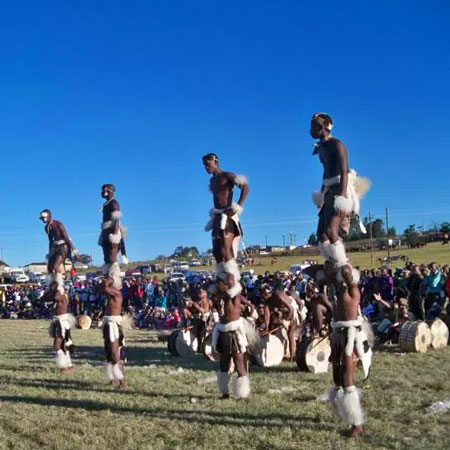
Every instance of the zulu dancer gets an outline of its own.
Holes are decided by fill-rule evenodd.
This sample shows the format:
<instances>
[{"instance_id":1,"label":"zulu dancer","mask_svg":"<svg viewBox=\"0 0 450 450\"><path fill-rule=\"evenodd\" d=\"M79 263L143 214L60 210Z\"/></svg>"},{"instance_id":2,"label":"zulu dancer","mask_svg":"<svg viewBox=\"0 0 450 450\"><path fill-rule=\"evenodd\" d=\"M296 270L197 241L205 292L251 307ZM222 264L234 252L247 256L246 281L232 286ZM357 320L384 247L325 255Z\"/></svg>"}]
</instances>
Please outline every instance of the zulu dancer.
<instances>
[{"instance_id":1,"label":"zulu dancer","mask_svg":"<svg viewBox=\"0 0 450 450\"><path fill-rule=\"evenodd\" d=\"M239 294L232 298L227 293L230 289L228 282L228 276L223 272L218 275L217 284L217 291L214 297L217 305L216 308L219 313L220 321L215 324L212 336L212 344L214 351L220 354L219 365L220 370L217 374L218 387L223 399L230 398L230 366L232 358L238 375L233 381L232 389L235 396L239 399L246 399L250 394L250 380L246 366L246 355L249 342L247 336L250 327L246 326L246 322L241 316L241 296Z\"/></svg>"},{"instance_id":2,"label":"zulu dancer","mask_svg":"<svg viewBox=\"0 0 450 450\"><path fill-rule=\"evenodd\" d=\"M290 361L294 361L295 351L295 335L296 321L294 315L295 310L292 305L291 299L286 294L283 289L273 289L267 283L261 287L261 296L265 306L265 330L269 330L274 328L274 325L283 326L287 331L289 343Z\"/></svg>"},{"instance_id":3,"label":"zulu dancer","mask_svg":"<svg viewBox=\"0 0 450 450\"><path fill-rule=\"evenodd\" d=\"M53 302L54 306L54 318L49 327L49 336L54 339L54 349L56 353L56 367L63 373L74 370L71 360L71 354L74 350L74 346L71 338L71 334L70 330L75 327L75 319L73 315L68 312L69 299L67 293L59 291L57 282L53 281L50 285L48 290L43 295L42 302Z\"/></svg>"},{"instance_id":4,"label":"zulu dancer","mask_svg":"<svg viewBox=\"0 0 450 450\"><path fill-rule=\"evenodd\" d=\"M40 219L45 225L45 231L48 235L49 243L48 263L47 265L49 284L56 281L58 291L62 294L64 291L63 277L65 273L65 266L64 266L66 258L71 258L71 253L79 260L79 252L74 246L62 222L53 219L50 209L43 209L40 214Z\"/></svg>"},{"instance_id":5,"label":"zulu dancer","mask_svg":"<svg viewBox=\"0 0 450 450\"><path fill-rule=\"evenodd\" d=\"M310 281L307 285L307 295L310 301L311 309L311 334L313 337L320 336L325 336L329 334L328 329L332 315L332 304L329 302L325 293L320 293L318 287L314 282Z\"/></svg>"},{"instance_id":6,"label":"zulu dancer","mask_svg":"<svg viewBox=\"0 0 450 450\"><path fill-rule=\"evenodd\" d=\"M312 116L310 133L313 138L320 140L315 146L314 154L318 154L324 170L321 190L313 192L313 201L320 210L317 232L319 250L324 258L332 260L338 267L348 262L343 242L339 236L348 234L351 215L359 215L359 200L368 188L368 183L362 178L357 178L355 171L349 170L347 150L344 144L339 140L331 136L331 130L333 126L333 119L326 113L317 113ZM365 234L366 230L360 220L361 229Z\"/></svg>"},{"instance_id":7,"label":"zulu dancer","mask_svg":"<svg viewBox=\"0 0 450 450\"><path fill-rule=\"evenodd\" d=\"M199 297L198 301L193 301L189 299L186 299L185 306L183 312L187 327L190 319L192 323L198 344L198 353L202 353L203 341L210 325L212 317L212 302L207 296L207 291L202 287L199 292Z\"/></svg>"},{"instance_id":8,"label":"zulu dancer","mask_svg":"<svg viewBox=\"0 0 450 450\"><path fill-rule=\"evenodd\" d=\"M122 262L128 265L128 260L126 256L126 252L124 239L125 229L120 223L120 219L122 215L118 201L114 198L115 190L115 186L111 184L104 184L101 189L101 196L107 201L102 205L103 221L101 227L101 231L98 244L103 248L104 262L103 273L113 277L115 289L120 289L122 284L118 259L119 251L122 255Z\"/></svg>"},{"instance_id":9,"label":"zulu dancer","mask_svg":"<svg viewBox=\"0 0 450 450\"><path fill-rule=\"evenodd\" d=\"M110 383L118 382L120 388L125 388L126 384L124 374L124 353L123 348L125 344L123 330L121 325L123 321L123 317L121 315L123 298L121 290L114 287L115 280L106 274L103 284L103 291L107 298L107 302L104 320L103 330L104 346L106 358L106 363L104 367L104 372L105 376Z\"/></svg>"},{"instance_id":10,"label":"zulu dancer","mask_svg":"<svg viewBox=\"0 0 450 450\"><path fill-rule=\"evenodd\" d=\"M241 292L242 288L240 284L240 273L236 259L239 241L240 238L243 234L239 220L239 216L243 211L243 204L249 192L249 188L247 180L244 176L222 171L219 166L219 160L217 155L210 153L202 157L206 171L213 176L210 180L210 189L213 194L214 208L210 210L211 219L205 228L206 231L212 230L212 244L213 252L216 262L216 274L224 273L232 275L228 281L229 286L228 293L232 299ZM239 199L237 203L233 203L233 196L234 186L238 186L241 191Z\"/></svg>"},{"instance_id":11,"label":"zulu dancer","mask_svg":"<svg viewBox=\"0 0 450 450\"><path fill-rule=\"evenodd\" d=\"M359 278L359 273L356 269L352 269L350 265L346 264L337 270L336 279L337 302L334 306L333 317L331 324L332 329L331 344L331 355L330 359L333 365L333 376L335 387L330 390L329 399L334 411L343 421L352 426L347 435L351 437L363 435L364 430L364 416L358 391L354 384L354 377L357 361L361 361L366 380L370 370L372 354L370 342L370 326L361 316L359 311L360 293L358 286Z\"/></svg>"}]
</instances>

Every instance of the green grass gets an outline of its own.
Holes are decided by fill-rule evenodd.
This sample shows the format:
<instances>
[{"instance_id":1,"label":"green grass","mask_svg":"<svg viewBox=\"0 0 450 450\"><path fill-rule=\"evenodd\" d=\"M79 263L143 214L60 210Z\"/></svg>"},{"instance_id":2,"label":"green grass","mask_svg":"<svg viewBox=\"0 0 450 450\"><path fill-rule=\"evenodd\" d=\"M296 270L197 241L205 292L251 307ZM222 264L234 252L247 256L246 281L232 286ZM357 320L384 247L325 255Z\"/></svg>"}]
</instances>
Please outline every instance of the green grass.
<instances>
[{"instance_id":1,"label":"green grass","mask_svg":"<svg viewBox=\"0 0 450 450\"><path fill-rule=\"evenodd\" d=\"M163 344L157 342L155 332L130 330L127 335L127 377L130 390L122 392L113 389L103 380L100 364L103 359L101 330L75 331L73 336L79 351L74 359L77 369L73 374L61 375L55 369L51 341L47 334L48 322L1 320L0 325L0 449L7 449L219 449L423 449L449 449L450 412L427 414L426 407L434 401L450 399L450 348L426 353L396 356L391 352L375 353L371 377L364 387L364 404L367 415L367 436L350 442L339 433L344 427L332 414L327 404L316 400L331 386L331 374L312 375L299 372L294 364L287 363L277 368L251 368L252 393L249 403L219 400L215 383L198 384L200 380L214 376L217 366L199 357L186 360L169 356ZM288 388L284 394L267 392L282 387ZM174 373L181 366L182 372Z\"/></svg>"},{"instance_id":2,"label":"green grass","mask_svg":"<svg viewBox=\"0 0 450 450\"><path fill-rule=\"evenodd\" d=\"M406 255L412 261L419 263L425 263L436 262L442 264L450 264L450 245L444 246L440 243L432 243L421 249L403 249L391 251L391 256L396 255ZM263 274L267 269L271 272L278 270L288 270L291 265L302 263L305 259L314 259L322 263L324 259L318 254L312 257L296 256L287 256L277 257L277 264L271 265L272 256L255 257L255 265L251 267L259 274ZM363 268L375 268L380 267L381 263L377 259L387 257L387 251L378 251L374 253L374 260L372 265L371 252L352 252L348 254L353 264ZM391 267L402 267L404 263L402 261L392 262Z\"/></svg>"}]
</instances>

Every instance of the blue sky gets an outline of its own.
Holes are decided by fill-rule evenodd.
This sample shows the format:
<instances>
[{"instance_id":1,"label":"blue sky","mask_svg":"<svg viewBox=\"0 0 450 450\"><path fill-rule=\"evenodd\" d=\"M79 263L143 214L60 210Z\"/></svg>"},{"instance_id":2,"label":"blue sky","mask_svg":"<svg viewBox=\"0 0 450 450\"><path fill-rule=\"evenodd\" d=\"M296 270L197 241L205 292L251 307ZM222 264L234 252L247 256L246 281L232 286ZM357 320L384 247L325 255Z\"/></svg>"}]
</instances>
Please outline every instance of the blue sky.
<instances>
[{"instance_id":1,"label":"blue sky","mask_svg":"<svg viewBox=\"0 0 450 450\"><path fill-rule=\"evenodd\" d=\"M383 215L386 205L391 211L391 223L401 231L410 223L426 225L450 219L448 170L450 78L448 15L450 6L446 1L311 2L303 1L83 1L3 2L0 18L0 70L3 218L0 228L0 242L6 262L17 265L43 259L48 245L38 215L41 209L50 208L56 218L62 220L80 251L93 254L96 262L100 262L101 250L96 243L101 218L97 210L102 201L99 195L101 183L114 182L129 230L128 251L131 261L171 253L177 245L195 245L204 250L210 247L210 237L203 230L211 203L207 175L201 164L201 154L212 151L219 154L224 169L248 175L252 188L242 217L246 244L280 243L292 230L300 244L316 226L316 211L310 200L311 191L319 187L321 174L320 162L311 155L313 143L308 132L311 113L324 110L335 118L334 134L348 146L351 166L372 180L373 186L363 204L361 214Z\"/></svg>"}]
</instances>

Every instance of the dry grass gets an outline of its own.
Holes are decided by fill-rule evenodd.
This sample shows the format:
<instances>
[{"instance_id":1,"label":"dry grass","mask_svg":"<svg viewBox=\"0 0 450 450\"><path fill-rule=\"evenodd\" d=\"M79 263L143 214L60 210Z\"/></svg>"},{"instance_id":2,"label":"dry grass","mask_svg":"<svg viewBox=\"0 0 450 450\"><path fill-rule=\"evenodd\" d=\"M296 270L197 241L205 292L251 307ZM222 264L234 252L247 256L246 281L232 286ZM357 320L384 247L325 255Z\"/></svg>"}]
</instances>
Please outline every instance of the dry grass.
<instances>
[{"instance_id":1,"label":"dry grass","mask_svg":"<svg viewBox=\"0 0 450 450\"><path fill-rule=\"evenodd\" d=\"M218 400L215 383L198 384L198 381L213 377L217 366L199 357L187 360L169 356L163 344L157 342L155 332L133 330L128 333L128 359L127 376L130 389L122 392L114 390L103 380L100 365L103 358L100 330L75 331L75 343L79 346L75 360L77 371L64 377L55 370L50 338L46 335L48 323L41 321L17 321L3 320L0 324L0 380L1 384L0 403L0 448L17 449L215 449L284 449L449 449L448 431L450 422L450 413L426 414L426 406L435 401L450 399L450 383L448 375L450 364L450 349L430 352L424 355L414 354L399 356L386 352L376 353L371 377L364 387L364 403L367 413L367 436L352 442L341 436L342 424L333 417L327 403L317 401L317 397L326 392L331 384L331 374L316 375L300 373L293 363L270 369L252 368L252 396L248 403ZM289 388L285 393L268 393L281 387ZM181 366L183 371L175 372Z\"/></svg>"}]
</instances>

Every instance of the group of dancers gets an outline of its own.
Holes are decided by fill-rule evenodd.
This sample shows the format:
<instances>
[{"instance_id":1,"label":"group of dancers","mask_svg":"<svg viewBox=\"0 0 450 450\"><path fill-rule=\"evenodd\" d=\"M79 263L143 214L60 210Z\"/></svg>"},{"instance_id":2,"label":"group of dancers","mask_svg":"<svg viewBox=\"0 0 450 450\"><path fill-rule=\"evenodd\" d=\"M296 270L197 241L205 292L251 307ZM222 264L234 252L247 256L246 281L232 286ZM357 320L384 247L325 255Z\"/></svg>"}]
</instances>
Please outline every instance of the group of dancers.
<instances>
[{"instance_id":1,"label":"group of dancers","mask_svg":"<svg viewBox=\"0 0 450 450\"><path fill-rule=\"evenodd\" d=\"M111 184L104 184L101 189L101 195L105 201L101 209L103 217L98 244L102 247L104 259L102 282L97 286L98 292L105 295L107 299L103 329L103 333L106 362L104 368L105 377L113 384L115 383L122 388L126 387L124 372L124 341L122 307L122 281L118 259L120 253L123 264L127 264L128 260L126 256L125 239L126 229L121 225L120 221L122 214L119 203L115 197L115 186ZM79 260L80 255L69 236L62 222L53 219L50 209L44 209L40 214L40 218L45 225L45 230L49 241L48 266L48 287L44 295L46 299L54 302L54 318L49 328L49 334L54 340L54 349L56 353L56 366L63 372L68 372L74 370L70 356L74 348L70 330L75 326L75 318L68 312L69 300L64 284L65 262L67 258Z\"/></svg>"},{"instance_id":2,"label":"group of dancers","mask_svg":"<svg viewBox=\"0 0 450 450\"><path fill-rule=\"evenodd\" d=\"M321 190L313 193L313 200L319 210L319 220L317 232L319 250L326 262L314 272L315 283L309 285L314 327L320 332L325 317L331 317L331 357L334 385L329 394L329 401L339 418L351 426L349 436L358 436L364 433L364 417L358 389L353 385L357 362L361 361L366 378L369 372L372 354L368 330L359 310L360 293L358 288L359 274L348 260L342 238L349 230L350 219L359 216L359 201L366 188L354 171L349 169L347 150L343 143L331 135L333 121L327 113L316 113L311 120L311 137L318 140L313 153L318 155L324 169ZM212 247L216 265L216 275L213 289L209 292L217 315L212 334L212 347L219 355L218 387L222 398L229 398L231 394L239 399L247 399L251 393L248 365L249 329L241 313L250 302L242 295L241 276L236 258L239 242L243 234L240 218L250 188L246 177L222 170L216 153L208 153L202 157L203 166L211 177L209 186L213 196L213 207L210 211L210 219L205 228L212 233ZM104 199L102 229L99 240L104 256L104 279L99 289L108 297L103 331L106 359L105 373L110 381L125 387L123 364L122 297L118 253L122 254L123 261L127 262L124 241L125 230L120 223L121 212L113 184L102 185L102 195ZM42 210L41 215L50 243L48 266L50 283L47 295L53 296L55 303L55 318L51 326L58 367L64 371L71 370L70 352L73 345L70 336L70 316L67 312L68 298L63 285L64 262L66 257L80 258L62 223L53 219L49 210ZM295 308L284 291L264 285L261 296L268 307L280 311L289 339L289 353L291 360L295 354ZM186 310L194 319L213 308L207 292L202 290L200 303L187 305ZM241 191L237 202L232 201L235 187ZM269 329L269 314L263 313L262 321ZM231 370L232 362L238 376L232 377Z\"/></svg>"}]
</instances>

